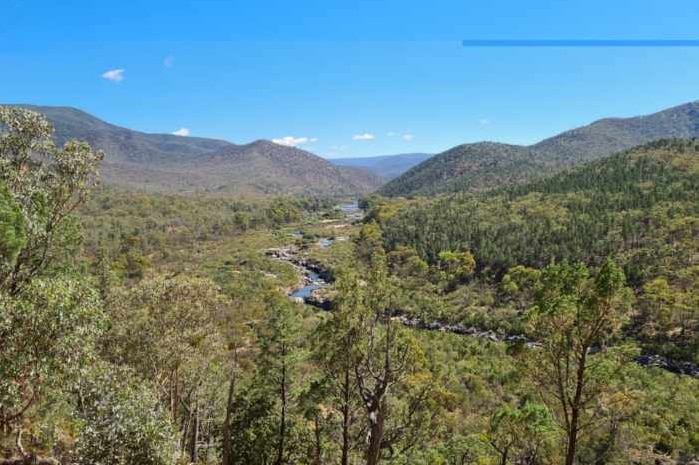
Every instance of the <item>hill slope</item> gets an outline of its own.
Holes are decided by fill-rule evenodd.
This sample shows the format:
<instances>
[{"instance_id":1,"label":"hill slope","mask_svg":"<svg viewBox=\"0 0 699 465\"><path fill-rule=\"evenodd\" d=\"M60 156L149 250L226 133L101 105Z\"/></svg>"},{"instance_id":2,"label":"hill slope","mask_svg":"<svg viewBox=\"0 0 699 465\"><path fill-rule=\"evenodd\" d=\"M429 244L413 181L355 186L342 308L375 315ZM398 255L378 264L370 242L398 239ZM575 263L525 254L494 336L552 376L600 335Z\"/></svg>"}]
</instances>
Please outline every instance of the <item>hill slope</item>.
<instances>
[{"instance_id":1,"label":"hill slope","mask_svg":"<svg viewBox=\"0 0 699 465\"><path fill-rule=\"evenodd\" d=\"M516 300L529 285L527 280L539 269L553 262L582 262L595 268L610 257L623 268L629 284L636 291L635 316L628 328L628 335L639 340L644 350L695 363L699 362L699 199L699 140L670 139L657 141L532 182L476 194L462 194L415 200L396 199L377 204L370 214L379 220L390 256L405 257L416 253L430 264L438 265L442 251L470 251L476 260L476 272L471 280L447 299L456 305L452 315L481 325L485 321L504 330L522 323L521 313L532 304Z\"/></svg>"},{"instance_id":2,"label":"hill slope","mask_svg":"<svg viewBox=\"0 0 699 465\"><path fill-rule=\"evenodd\" d=\"M62 144L67 140L73 138L86 141L91 145L104 151L108 162L116 163L160 164L165 165L176 164L208 152L212 152L233 145L227 141L194 137L184 137L167 134L149 134L131 130L110 124L76 108L27 105L21 106L44 114L54 126L56 143Z\"/></svg>"},{"instance_id":3,"label":"hill slope","mask_svg":"<svg viewBox=\"0 0 699 465\"><path fill-rule=\"evenodd\" d=\"M282 146L263 139L249 144L227 147L213 153L207 154L188 166L218 185L218 190L270 194L344 195L374 191L381 182L380 178L360 169L348 167L338 167L312 153L291 147Z\"/></svg>"},{"instance_id":4,"label":"hill slope","mask_svg":"<svg viewBox=\"0 0 699 465\"><path fill-rule=\"evenodd\" d=\"M112 125L76 108L21 105L44 114L54 126L56 142L60 144L71 138L88 141L93 147L106 152L101 176L106 184L124 188L150 191L183 193L196 192L226 192L249 195L300 195L343 196L361 194L375 190L383 183L380 178L364 170L334 166L324 159L309 152L264 141L240 145L221 140L160 134L148 134Z\"/></svg>"},{"instance_id":5,"label":"hill slope","mask_svg":"<svg viewBox=\"0 0 699 465\"><path fill-rule=\"evenodd\" d=\"M534 182L491 191L477 196L465 194L421 202L403 209L383 223L385 236L391 249L401 245L411 246L430 262L436 261L440 251L467 249L472 251L482 268L500 271L519 264L541 267L553 260L580 261L593 264L600 263L606 256L614 256L624 265L630 279L641 281L666 269L678 269L699 265L699 234L699 140L659 140Z\"/></svg>"},{"instance_id":6,"label":"hill slope","mask_svg":"<svg viewBox=\"0 0 699 465\"><path fill-rule=\"evenodd\" d=\"M328 160L336 165L363 168L385 179L392 179L402 174L414 166L430 158L433 154L419 153L401 154L369 157L347 158L340 158Z\"/></svg>"},{"instance_id":7,"label":"hill slope","mask_svg":"<svg viewBox=\"0 0 699 465\"><path fill-rule=\"evenodd\" d=\"M380 192L389 196L428 195L469 190L474 191L494 188L506 183L518 183L541 175L554 173L568 167L583 163L662 138L688 138L699 137L699 102L692 102L649 115L630 118L615 118L603 119L586 126L570 130L530 146L519 146L491 143L464 144L437 155L415 167L384 186Z\"/></svg>"}]
</instances>

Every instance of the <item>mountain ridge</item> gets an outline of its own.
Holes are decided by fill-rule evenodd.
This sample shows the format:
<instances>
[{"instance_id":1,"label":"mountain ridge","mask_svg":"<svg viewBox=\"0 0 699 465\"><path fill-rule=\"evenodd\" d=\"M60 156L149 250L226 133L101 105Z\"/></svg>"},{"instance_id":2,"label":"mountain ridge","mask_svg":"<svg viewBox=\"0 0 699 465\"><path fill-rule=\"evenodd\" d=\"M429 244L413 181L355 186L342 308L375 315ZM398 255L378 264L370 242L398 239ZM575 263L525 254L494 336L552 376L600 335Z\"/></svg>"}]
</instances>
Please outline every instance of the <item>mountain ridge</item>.
<instances>
[{"instance_id":1,"label":"mountain ridge","mask_svg":"<svg viewBox=\"0 0 699 465\"><path fill-rule=\"evenodd\" d=\"M285 195L352 196L373 191L382 184L383 179L366 171L336 166L321 157L301 149L281 145L262 139L245 144L235 144L224 140L141 132L114 125L75 107L20 104L14 105L44 114L54 127L54 139L59 145L70 139L83 140L106 154L101 171L105 184L130 189L174 193L219 192L249 195Z\"/></svg>"},{"instance_id":2,"label":"mountain ridge","mask_svg":"<svg viewBox=\"0 0 699 465\"><path fill-rule=\"evenodd\" d=\"M568 130L528 146L483 142L458 145L436 155L389 182L380 189L379 193L390 196L433 195L452 192L488 190L503 184L519 183L591 161L659 139L672 138L685 139L699 137L699 101L693 101L646 115L624 118L603 118L584 126ZM482 149L490 143L488 151Z\"/></svg>"},{"instance_id":3,"label":"mountain ridge","mask_svg":"<svg viewBox=\"0 0 699 465\"><path fill-rule=\"evenodd\" d=\"M406 153L365 157L350 157L329 159L333 164L341 166L348 166L364 168L377 175L388 180L392 179L402 174L414 166L424 161L432 156L432 154L417 152L415 153Z\"/></svg>"}]
</instances>

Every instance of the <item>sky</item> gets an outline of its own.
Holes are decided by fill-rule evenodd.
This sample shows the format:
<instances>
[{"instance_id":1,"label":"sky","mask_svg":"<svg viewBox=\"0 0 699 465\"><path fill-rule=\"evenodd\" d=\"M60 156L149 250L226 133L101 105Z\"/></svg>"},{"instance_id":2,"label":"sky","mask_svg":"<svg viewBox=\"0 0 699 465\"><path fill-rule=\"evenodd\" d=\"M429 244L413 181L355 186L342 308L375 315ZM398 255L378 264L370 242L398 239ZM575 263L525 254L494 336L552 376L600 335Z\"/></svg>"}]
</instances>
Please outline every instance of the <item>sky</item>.
<instances>
[{"instance_id":1,"label":"sky","mask_svg":"<svg viewBox=\"0 0 699 465\"><path fill-rule=\"evenodd\" d=\"M220 138L240 144L267 138L331 158L418 152L436 153L462 143L488 140L526 145L602 117L639 115L699 99L699 48L463 48L463 39L699 39L699 4L694 0L517 1L275 0L268 1L168 0L101 2L90 0L0 0L0 102L74 106L112 123L140 131Z\"/></svg>"}]
</instances>

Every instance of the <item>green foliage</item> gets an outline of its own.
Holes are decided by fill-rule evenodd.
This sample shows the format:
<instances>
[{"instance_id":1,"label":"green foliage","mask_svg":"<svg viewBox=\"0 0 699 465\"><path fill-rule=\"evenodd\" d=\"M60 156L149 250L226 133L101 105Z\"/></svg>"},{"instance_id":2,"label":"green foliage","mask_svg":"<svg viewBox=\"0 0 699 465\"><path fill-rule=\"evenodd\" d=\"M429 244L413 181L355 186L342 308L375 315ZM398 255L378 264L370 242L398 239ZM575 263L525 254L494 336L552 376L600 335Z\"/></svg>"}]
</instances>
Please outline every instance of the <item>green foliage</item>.
<instances>
[{"instance_id":1,"label":"green foliage","mask_svg":"<svg viewBox=\"0 0 699 465\"><path fill-rule=\"evenodd\" d=\"M94 346L102 331L104 320L97 293L84 281L75 279L47 278L36 278L25 287L20 298L13 297L7 293L0 291L0 391L0 409L3 413L2 422L5 427L13 425L35 413L34 409L41 398L44 390L78 375L79 367L89 362L95 355Z\"/></svg>"},{"instance_id":2,"label":"green foliage","mask_svg":"<svg viewBox=\"0 0 699 465\"><path fill-rule=\"evenodd\" d=\"M472 254L468 251L459 252L449 251L442 251L437 255L439 268L443 275L443 279L449 283L449 286L453 286L471 276L475 269L476 263Z\"/></svg>"},{"instance_id":3,"label":"green foliage","mask_svg":"<svg viewBox=\"0 0 699 465\"><path fill-rule=\"evenodd\" d=\"M254 231L260 233L269 229L276 228L304 217L318 214L330 204L320 200L306 199L274 199L245 201L221 196L182 196L115 191L107 189L98 191L80 211L84 230L86 255L94 264L99 257L117 280L138 280L164 268L181 273L194 260L201 256L208 246L221 247L221 242L234 240ZM247 257L245 261L251 262L253 258Z\"/></svg>"},{"instance_id":4,"label":"green foliage","mask_svg":"<svg viewBox=\"0 0 699 465\"><path fill-rule=\"evenodd\" d=\"M630 296L628 290L624 288L625 278L621 270L609 258L592 279L585 265L553 264L543 269L535 290L535 306L529 315L532 332L542 345L532 367L535 380L542 392L545 401L551 399L556 406L555 414L566 435L567 450L565 456L565 464L572 465L577 459L580 435L595 424L599 415L599 405L612 395L613 382L633 354L622 347L608 347L619 333L629 313Z\"/></svg>"},{"instance_id":5,"label":"green foliage","mask_svg":"<svg viewBox=\"0 0 699 465\"><path fill-rule=\"evenodd\" d=\"M640 279L657 270L657 264L670 255L669 245L673 243L686 247L695 246L694 235L698 205L699 176L692 170L676 168L680 160L696 158L699 143L686 143L685 152L671 156L666 155L670 149L658 144L593 163L577 170L523 186L478 197L460 196L439 200L427 205L409 207L383 224L384 236L390 249L400 245L412 246L427 262L435 263L441 250L470 249L483 269L501 270L518 265L544 267L551 259L577 261L595 260L612 254L619 255L632 280ZM687 261L673 256L673 260L688 265Z\"/></svg>"},{"instance_id":6,"label":"green foliage","mask_svg":"<svg viewBox=\"0 0 699 465\"><path fill-rule=\"evenodd\" d=\"M376 222L372 221L363 225L356 240L357 250L356 248L356 253L359 259L365 264L369 264L371 261L373 256L376 251L383 248L383 243L382 230Z\"/></svg>"},{"instance_id":7,"label":"green foliage","mask_svg":"<svg viewBox=\"0 0 699 465\"><path fill-rule=\"evenodd\" d=\"M434 266L440 263L439 254L446 250L470 250L477 264L475 275L466 286L447 288L455 305L472 307L472 311L452 310L450 318L460 318L467 312L470 323L475 317L482 323L497 320L503 329L518 324L516 314L524 311L530 303L522 291L531 286L530 274L554 261L580 262L593 267L603 266L605 257L612 257L623 269L629 283L640 295L637 321L644 346L683 359L695 359L699 321L697 316L695 259L699 244L699 141L666 140L657 142L594 162L574 170L527 184L478 195L464 195L407 204L398 200L401 210L381 224L385 244L390 252L406 247L415 250L422 259ZM481 309L500 305L504 313L493 319Z\"/></svg>"},{"instance_id":8,"label":"green foliage","mask_svg":"<svg viewBox=\"0 0 699 465\"><path fill-rule=\"evenodd\" d=\"M258 326L259 354L250 386L236 400L234 407L235 414L231 426L234 452L232 464L296 463L300 458L300 442L303 431L303 409L301 396L304 381L300 376L301 367L306 356L301 331L302 327L298 307L285 296L274 291L265 295L266 311L266 322Z\"/></svg>"},{"instance_id":9,"label":"green foliage","mask_svg":"<svg viewBox=\"0 0 699 465\"><path fill-rule=\"evenodd\" d=\"M15 263L18 255L20 251L24 246L26 239L24 228L24 220L20 210L6 186L0 181L0 269L9 270Z\"/></svg>"},{"instance_id":10,"label":"green foliage","mask_svg":"<svg viewBox=\"0 0 699 465\"><path fill-rule=\"evenodd\" d=\"M79 239L71 214L84 200L96 182L97 169L103 154L94 152L88 144L70 140L61 148L55 147L50 138L52 127L41 114L19 108L0 106L0 126L7 129L0 133L0 180L8 189L22 214L26 239L21 250L16 255L14 266L0 269L0 286L15 293L32 279L64 260L74 258Z\"/></svg>"},{"instance_id":11,"label":"green foliage","mask_svg":"<svg viewBox=\"0 0 699 465\"><path fill-rule=\"evenodd\" d=\"M486 439L499 455L501 465L505 465L509 462L533 464L538 462L541 456L545 456L550 450L555 442L555 422L549 410L543 405L526 401L520 405L505 405L497 409L491 417Z\"/></svg>"},{"instance_id":12,"label":"green foliage","mask_svg":"<svg viewBox=\"0 0 699 465\"><path fill-rule=\"evenodd\" d=\"M693 102L654 114L633 118L609 118L553 136L533 145L523 146L486 142L459 145L434 156L383 186L380 192L390 196L434 195L442 193L475 192L492 189L497 186L517 184L553 175L575 165L582 165L636 146L671 137L699 138L696 126L697 102ZM681 140L677 145L685 143Z\"/></svg>"},{"instance_id":13,"label":"green foliage","mask_svg":"<svg viewBox=\"0 0 699 465\"><path fill-rule=\"evenodd\" d=\"M628 363L637 352L628 341L642 336L645 346L686 358L696 357L699 272L697 265L697 142L662 142L536 183L485 195L432 201L365 199L371 211L361 227L323 210L332 204L316 199L235 200L222 195L183 197L103 190L86 205L80 204L93 183L97 155L78 142L57 150L49 140L50 126L36 114L4 109L0 149L0 231L3 264L0 294L0 442L29 461L34 458L12 444L14 432L24 431L26 447L72 463L160 464L203 463L278 465L366 464L523 465L571 463L650 463L662 455L686 464L699 454L697 380ZM330 269L335 280L324 292L333 309L324 313L295 303L284 294L300 279L298 268L265 253L265 249L298 245L298 257ZM315 243L341 229L349 239L321 249ZM502 343L505 332L526 333L536 344ZM290 236L297 229L305 232L302 241ZM70 213L79 206L81 223ZM423 326L405 317L422 317Z\"/></svg>"},{"instance_id":14,"label":"green foliage","mask_svg":"<svg viewBox=\"0 0 699 465\"><path fill-rule=\"evenodd\" d=\"M187 369L196 371L205 367L216 354L218 346L222 343L217 327L225 302L209 280L185 277L159 278L143 281L129 290L117 289L109 300L108 306L112 324L110 332L105 339L106 346L104 350L106 356L120 362L125 362L146 378L155 379L166 373L173 373L185 365L194 364Z\"/></svg>"},{"instance_id":15,"label":"green foliage","mask_svg":"<svg viewBox=\"0 0 699 465\"><path fill-rule=\"evenodd\" d=\"M80 425L78 438L75 445L76 463L83 465L92 465L98 463L121 465L141 464L146 465L161 465L172 464L176 449L174 432L167 416L160 406L153 390L127 368L104 364L98 364L82 371L77 388L78 405L76 416Z\"/></svg>"}]
</instances>

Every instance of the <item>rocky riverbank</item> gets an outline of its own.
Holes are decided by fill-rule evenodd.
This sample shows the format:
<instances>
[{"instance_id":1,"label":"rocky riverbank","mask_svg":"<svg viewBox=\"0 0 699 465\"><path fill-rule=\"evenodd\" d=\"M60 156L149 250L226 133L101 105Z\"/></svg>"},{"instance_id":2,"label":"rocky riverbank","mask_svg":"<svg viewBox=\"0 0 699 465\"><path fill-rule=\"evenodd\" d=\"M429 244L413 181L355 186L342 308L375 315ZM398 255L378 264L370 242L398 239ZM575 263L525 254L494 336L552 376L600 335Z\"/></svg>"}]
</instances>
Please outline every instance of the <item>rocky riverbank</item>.
<instances>
[{"instance_id":1,"label":"rocky riverbank","mask_svg":"<svg viewBox=\"0 0 699 465\"><path fill-rule=\"evenodd\" d=\"M298 301L326 311L331 310L332 302L325 298L320 291L329 285L333 280L332 274L320 264L311 260L298 256L298 249L293 246L267 250L267 255L291 264L299 270L302 280L298 287L288 292L288 295ZM402 314L395 314L391 317L405 326L419 330L430 331L441 331L498 342L504 342L510 344L522 344L528 347L537 347L539 343L521 334L502 334L492 330L484 330L471 326L432 321L428 322ZM652 354L645 354L636 358L635 362L641 366L650 367L657 367L673 373L690 376L699 379L699 365L689 362L675 361L663 356Z\"/></svg>"},{"instance_id":2,"label":"rocky riverbank","mask_svg":"<svg viewBox=\"0 0 699 465\"><path fill-rule=\"evenodd\" d=\"M306 257L300 257L298 248L294 246L287 246L287 247L268 249L266 255L290 264L299 271L300 279L298 285L293 288L287 290L287 295L298 302L313 306L326 311L331 310L331 302L324 297L320 291L326 288L333 280L332 273L318 263Z\"/></svg>"},{"instance_id":3,"label":"rocky riverbank","mask_svg":"<svg viewBox=\"0 0 699 465\"><path fill-rule=\"evenodd\" d=\"M523 344L529 347L536 347L541 345L539 343L524 335L518 334L513 335L501 334L491 330L482 330L472 326L468 327L458 324L452 324L437 322L425 322L417 318L411 318L405 315L399 315L392 318L406 326L420 330L448 332L466 336L473 337L511 344ZM651 354L647 354L636 357L635 362L639 365L647 367L657 367L678 374L687 375L699 379L699 365L689 362L676 361L660 355Z\"/></svg>"}]
</instances>

